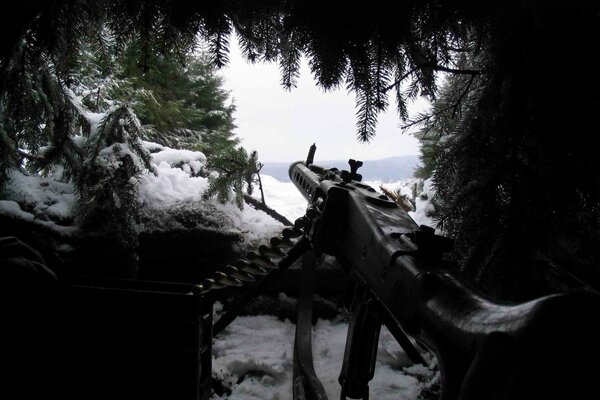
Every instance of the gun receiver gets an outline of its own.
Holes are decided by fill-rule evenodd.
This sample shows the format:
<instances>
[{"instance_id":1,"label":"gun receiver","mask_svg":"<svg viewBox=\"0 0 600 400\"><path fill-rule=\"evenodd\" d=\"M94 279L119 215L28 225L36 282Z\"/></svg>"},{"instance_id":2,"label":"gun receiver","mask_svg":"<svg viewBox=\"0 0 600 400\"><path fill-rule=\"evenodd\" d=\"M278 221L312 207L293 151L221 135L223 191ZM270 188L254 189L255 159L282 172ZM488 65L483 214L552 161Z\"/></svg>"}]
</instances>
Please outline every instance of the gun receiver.
<instances>
[{"instance_id":1,"label":"gun receiver","mask_svg":"<svg viewBox=\"0 0 600 400\"><path fill-rule=\"evenodd\" d=\"M314 147L306 162L297 162L290 165L289 176L310 205L300 224L314 251L334 255L356 285L343 369L340 378L343 398L368 398L368 382L373 376L371 359L382 321L414 360L419 362L420 356L405 337L404 332L434 353L439 362L442 379L441 399L490 399L574 398L577 391L585 392L576 384L558 385L566 379L576 379L581 383L581 371L570 373L559 368L583 361L581 354L568 347L570 340L586 340L593 357L600 356L597 341L599 330L580 316L597 315L600 305L597 295L585 292L551 295L520 304L500 304L489 299L461 277L457 267L442 256L452 248L451 240L433 234L433 229L418 225L395 203L369 186L360 182L355 160L351 162L351 172L313 165Z\"/></svg>"}]
</instances>

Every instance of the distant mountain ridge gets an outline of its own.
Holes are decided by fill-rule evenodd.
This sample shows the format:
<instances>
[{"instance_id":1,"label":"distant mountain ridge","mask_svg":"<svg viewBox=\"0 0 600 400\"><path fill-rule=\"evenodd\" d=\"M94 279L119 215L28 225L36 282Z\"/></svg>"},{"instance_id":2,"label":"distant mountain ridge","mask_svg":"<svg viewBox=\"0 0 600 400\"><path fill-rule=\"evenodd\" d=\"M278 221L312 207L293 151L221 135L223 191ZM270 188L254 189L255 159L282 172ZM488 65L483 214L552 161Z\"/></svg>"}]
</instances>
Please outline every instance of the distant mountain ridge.
<instances>
[{"instance_id":1,"label":"distant mountain ridge","mask_svg":"<svg viewBox=\"0 0 600 400\"><path fill-rule=\"evenodd\" d=\"M384 182L391 182L406 179L412 177L415 169L420 163L418 155L409 155L407 156L398 156L375 160L364 161L363 165L358 172L363 175L363 180L372 181L378 180ZM271 176L281 182L289 182L288 169L291 163L279 162L265 162L260 174ZM349 170L347 160L336 160L324 161L316 160L315 164L331 168L335 167L341 170L344 169Z\"/></svg>"}]
</instances>

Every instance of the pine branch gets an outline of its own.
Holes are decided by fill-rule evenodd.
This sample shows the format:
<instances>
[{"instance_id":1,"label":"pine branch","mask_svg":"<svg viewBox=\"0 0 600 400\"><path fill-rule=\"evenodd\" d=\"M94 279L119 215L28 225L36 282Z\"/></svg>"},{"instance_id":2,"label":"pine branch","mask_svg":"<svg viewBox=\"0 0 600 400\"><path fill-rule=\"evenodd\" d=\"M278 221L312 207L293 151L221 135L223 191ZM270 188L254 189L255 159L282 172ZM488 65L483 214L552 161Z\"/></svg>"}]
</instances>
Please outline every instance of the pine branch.
<instances>
[{"instance_id":1,"label":"pine branch","mask_svg":"<svg viewBox=\"0 0 600 400\"><path fill-rule=\"evenodd\" d=\"M357 92L357 103L358 109L357 114L357 136L359 141L364 142L368 142L374 137L377 123L377 119L378 109L373 98L373 94L370 92Z\"/></svg>"},{"instance_id":2,"label":"pine branch","mask_svg":"<svg viewBox=\"0 0 600 400\"><path fill-rule=\"evenodd\" d=\"M260 173L260 171L262 168L262 163L260 167L256 172L256 173L259 185L259 189L260 191L262 204L266 206L265 196L264 193L262 181Z\"/></svg>"},{"instance_id":3,"label":"pine branch","mask_svg":"<svg viewBox=\"0 0 600 400\"><path fill-rule=\"evenodd\" d=\"M422 116L416 119L417 120L410 121L406 124L402 125L401 128L402 130L406 130L414 126L420 125L421 124L434 118L438 117L446 111L447 111L453 107L449 106L437 113L420 115Z\"/></svg>"},{"instance_id":4,"label":"pine branch","mask_svg":"<svg viewBox=\"0 0 600 400\"><path fill-rule=\"evenodd\" d=\"M277 15L274 15L258 25L262 37L263 55L262 60L268 62L275 61L278 57L280 53L279 43L281 38L280 31L281 33L281 28Z\"/></svg>"},{"instance_id":5,"label":"pine branch","mask_svg":"<svg viewBox=\"0 0 600 400\"><path fill-rule=\"evenodd\" d=\"M409 71L403 75L393 83L383 90L388 91L397 86L401 84L404 80L417 71L423 68L430 68L436 71L446 72L448 73L460 75L469 75L472 77L482 74L482 70L456 69L450 68L437 65L432 65L429 61L414 67Z\"/></svg>"},{"instance_id":6,"label":"pine branch","mask_svg":"<svg viewBox=\"0 0 600 400\"><path fill-rule=\"evenodd\" d=\"M223 16L217 16L213 22L212 19L207 27L208 31L208 39L212 62L218 69L224 66L229 62L229 58L228 54L229 50L229 37L231 33L231 22L226 16L222 15Z\"/></svg>"},{"instance_id":7,"label":"pine branch","mask_svg":"<svg viewBox=\"0 0 600 400\"><path fill-rule=\"evenodd\" d=\"M263 46L262 41L255 33L255 26L250 22L245 22L249 25L243 25L243 22L238 19L232 19L231 22L235 30L236 36L243 55L246 59L252 63L259 61Z\"/></svg>"},{"instance_id":8,"label":"pine branch","mask_svg":"<svg viewBox=\"0 0 600 400\"><path fill-rule=\"evenodd\" d=\"M474 80L477 75L476 74L472 74L468 82L456 101L455 101L453 109L453 118L457 115L459 110L462 103L463 98L469 93L471 86Z\"/></svg>"},{"instance_id":9,"label":"pine branch","mask_svg":"<svg viewBox=\"0 0 600 400\"><path fill-rule=\"evenodd\" d=\"M374 103L375 108L379 111L385 111L388 105L387 84L389 81L389 70L381 41L375 44L373 44L374 60L374 71L371 72L374 83L375 100Z\"/></svg>"},{"instance_id":10,"label":"pine branch","mask_svg":"<svg viewBox=\"0 0 600 400\"><path fill-rule=\"evenodd\" d=\"M464 98L470 91L472 85L475 79L479 74L466 74L471 76L458 97L449 104L443 108L432 113L426 114L421 115L419 118L401 126L401 129L404 130L410 129L411 127L419 125L427 121L434 120L438 119L452 109L452 118L456 118L463 103ZM426 127L426 133L433 128L433 126Z\"/></svg>"},{"instance_id":11,"label":"pine branch","mask_svg":"<svg viewBox=\"0 0 600 400\"><path fill-rule=\"evenodd\" d=\"M458 69L450 68L439 65L432 65L431 68L436 71L446 72L449 73L457 75L469 75L473 77L479 75L483 72L480 70L462 69Z\"/></svg>"},{"instance_id":12,"label":"pine branch","mask_svg":"<svg viewBox=\"0 0 600 400\"><path fill-rule=\"evenodd\" d=\"M420 68L423 66L416 66L409 71L404 74L393 83L388 86L384 89L384 93L396 87L399 87L402 82Z\"/></svg>"},{"instance_id":13,"label":"pine branch","mask_svg":"<svg viewBox=\"0 0 600 400\"><path fill-rule=\"evenodd\" d=\"M280 66L281 76L281 83L285 89L290 90L297 87L297 80L300 74L300 59L301 57L300 50L296 42L298 37L292 33L288 36L282 37Z\"/></svg>"}]
</instances>

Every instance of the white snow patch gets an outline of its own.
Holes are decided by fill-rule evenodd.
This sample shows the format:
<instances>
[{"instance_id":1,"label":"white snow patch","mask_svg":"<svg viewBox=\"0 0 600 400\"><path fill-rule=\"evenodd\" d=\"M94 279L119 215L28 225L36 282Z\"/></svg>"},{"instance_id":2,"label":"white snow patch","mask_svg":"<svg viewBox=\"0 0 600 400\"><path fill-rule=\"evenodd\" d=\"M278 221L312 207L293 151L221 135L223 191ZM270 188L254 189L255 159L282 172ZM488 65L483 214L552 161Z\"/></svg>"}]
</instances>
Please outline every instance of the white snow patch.
<instances>
[{"instance_id":1,"label":"white snow patch","mask_svg":"<svg viewBox=\"0 0 600 400\"><path fill-rule=\"evenodd\" d=\"M265 175L261 175L261 179L265 196L265 201L268 206L284 216L292 222L298 218L305 214L308 203L300 193L294 184L290 182L281 182L271 176ZM257 186L253 193L253 197L260 200L260 191Z\"/></svg>"},{"instance_id":2,"label":"white snow patch","mask_svg":"<svg viewBox=\"0 0 600 400\"><path fill-rule=\"evenodd\" d=\"M33 221L34 217L33 214L27 213L22 210L17 202L9 200L0 200L0 213L2 214L11 216L28 221Z\"/></svg>"},{"instance_id":3,"label":"white snow patch","mask_svg":"<svg viewBox=\"0 0 600 400\"><path fill-rule=\"evenodd\" d=\"M226 214L232 221L234 226L236 226L244 236L246 242L252 243L257 245L261 242L279 234L284 227L282 224L263 212L255 209L251 206L246 204L242 211L233 203L228 203L222 204L214 200L215 207Z\"/></svg>"},{"instance_id":4,"label":"white snow patch","mask_svg":"<svg viewBox=\"0 0 600 400\"><path fill-rule=\"evenodd\" d=\"M72 223L74 217L73 212L75 204L75 197L73 185L38 176L28 176L16 170L9 172L9 178L6 183L3 192L6 199L0 201L0 214L45 226L63 235L71 235L77 232L77 228L73 226L66 226L61 223Z\"/></svg>"},{"instance_id":5,"label":"white snow patch","mask_svg":"<svg viewBox=\"0 0 600 400\"><path fill-rule=\"evenodd\" d=\"M386 328L382 327L378 348L375 375L369 386L370 390L370 397L376 399L403 400L416 399L419 392L419 381L413 377L403 374L399 368L410 364L407 357L398 344ZM330 399L337 399L340 395L340 387L338 379L342 364L348 327L347 323L319 320L315 326L313 333L313 352L315 367L315 371L322 382L327 394Z\"/></svg>"},{"instance_id":6,"label":"white snow patch","mask_svg":"<svg viewBox=\"0 0 600 400\"><path fill-rule=\"evenodd\" d=\"M86 142L87 139L84 136L80 135L75 135L71 137L72 142L74 143L77 148L81 149L85 146Z\"/></svg>"},{"instance_id":7,"label":"white snow patch","mask_svg":"<svg viewBox=\"0 0 600 400\"><path fill-rule=\"evenodd\" d=\"M156 174L146 173L140 178L139 199L142 205L151 208L163 208L178 203L201 201L202 195L209 185L208 178L196 176L203 166L206 159L204 153L192 151L172 149L153 142L143 141L143 146L151 153L152 161L156 169Z\"/></svg>"},{"instance_id":8,"label":"white snow patch","mask_svg":"<svg viewBox=\"0 0 600 400\"><path fill-rule=\"evenodd\" d=\"M291 398L291 383L292 373L294 325L287 321L281 321L272 316L256 316L252 317L239 317L218 337L213 340L213 374L234 388L231 395L224 398L233 399L282 400ZM243 376L244 378L240 383L236 384ZM219 399L217 395L212 399Z\"/></svg>"},{"instance_id":9,"label":"white snow patch","mask_svg":"<svg viewBox=\"0 0 600 400\"><path fill-rule=\"evenodd\" d=\"M65 221L73 219L74 215L73 211L75 206L76 198L73 185L69 183L60 182L52 179L38 176L29 176L22 173L17 170L12 170L5 185L3 192L5 199L9 199L13 202L20 204L19 208L24 210L34 218L46 221L49 220L60 220Z\"/></svg>"},{"instance_id":10,"label":"white snow patch","mask_svg":"<svg viewBox=\"0 0 600 400\"><path fill-rule=\"evenodd\" d=\"M426 225L430 227L436 227L438 222L431 217L434 211L434 205L432 204L432 200L435 194L435 190L433 188L431 179L429 179L424 181L423 191L416 197L416 211L408 214L420 225ZM436 230L436 234L441 234L442 231Z\"/></svg>"},{"instance_id":11,"label":"white snow patch","mask_svg":"<svg viewBox=\"0 0 600 400\"><path fill-rule=\"evenodd\" d=\"M91 129L91 132L96 132L98 127L98 126L106 116L109 113L103 112L105 113L96 113L88 111L84 109L83 112L84 116L90 125Z\"/></svg>"},{"instance_id":12,"label":"white snow patch","mask_svg":"<svg viewBox=\"0 0 600 400\"><path fill-rule=\"evenodd\" d=\"M201 152L186 150L180 150L163 147L164 148L160 151L152 154L152 158L154 163L159 164L162 162L166 162L172 165L179 163L188 163L193 161L198 162L204 162L206 159L205 155Z\"/></svg>"},{"instance_id":13,"label":"white snow patch","mask_svg":"<svg viewBox=\"0 0 600 400\"><path fill-rule=\"evenodd\" d=\"M208 179L201 177L192 177L180 168L172 168L167 162L161 162L156 169L157 174L148 173L141 175L138 196L142 204L151 208L160 208L181 202L191 202L201 200L204 192L208 187Z\"/></svg>"},{"instance_id":14,"label":"white snow patch","mask_svg":"<svg viewBox=\"0 0 600 400\"><path fill-rule=\"evenodd\" d=\"M214 339L213 350L213 374L231 387L233 393L221 397L214 395L211 399L272 399L283 400L292 399L293 357L293 346L295 327L290 321L281 321L272 316L256 316L252 317L239 317L218 337ZM387 400L413 400L417 398L421 387L417 378L403 372L400 368L408 364L406 356L389 332L383 327L379 343L378 356L374 378L369 386L371 398ZM320 379L329 398L334 399L339 398L340 392L338 378L342 363L348 326L345 322L319 320L313 329L313 354L316 374ZM426 367L421 367L425 371L429 371Z\"/></svg>"}]
</instances>

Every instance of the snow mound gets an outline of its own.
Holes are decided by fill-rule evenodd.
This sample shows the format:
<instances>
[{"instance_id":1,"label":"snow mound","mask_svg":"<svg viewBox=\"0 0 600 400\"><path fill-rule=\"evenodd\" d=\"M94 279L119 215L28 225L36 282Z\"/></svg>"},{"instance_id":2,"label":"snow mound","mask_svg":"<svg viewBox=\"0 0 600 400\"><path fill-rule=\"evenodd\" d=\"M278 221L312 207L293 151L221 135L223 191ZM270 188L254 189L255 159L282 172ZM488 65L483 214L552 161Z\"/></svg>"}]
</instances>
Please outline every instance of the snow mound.
<instances>
[{"instance_id":1,"label":"snow mound","mask_svg":"<svg viewBox=\"0 0 600 400\"><path fill-rule=\"evenodd\" d=\"M76 196L73 184L60 182L51 178L36 176L29 176L17 170L13 170L8 173L8 178L2 190L2 200L0 200L0 214L49 228L62 235L71 235L77 232L77 228L72 226L75 216Z\"/></svg>"},{"instance_id":2,"label":"snow mound","mask_svg":"<svg viewBox=\"0 0 600 400\"><path fill-rule=\"evenodd\" d=\"M209 185L208 178L196 175L203 171L206 159L203 153L186 150L171 149L152 142L144 142L144 146L152 153L152 162L156 169L156 174L149 172L143 174L140 178L138 192L139 202L151 212L169 209L182 209L189 213L191 207L196 207L205 214L216 213L220 215L205 215L206 219L212 221L220 221L222 224L219 229L240 234L246 244L251 246L278 234L284 227L283 225L266 214L247 205L241 211L232 200L225 203L221 203L215 199L204 200L203 196ZM170 221L165 221L166 228Z\"/></svg>"},{"instance_id":3,"label":"snow mound","mask_svg":"<svg viewBox=\"0 0 600 400\"><path fill-rule=\"evenodd\" d=\"M9 174L8 181L3 191L3 197L8 198L15 202L19 203L21 207L34 217L44 220L54 219L59 220L68 221L73 219L73 211L76 199L75 197L74 188L72 184L60 182L52 179L35 176L28 176L16 170L12 170Z\"/></svg>"}]
</instances>

